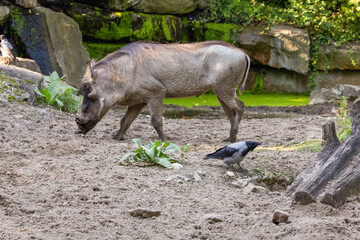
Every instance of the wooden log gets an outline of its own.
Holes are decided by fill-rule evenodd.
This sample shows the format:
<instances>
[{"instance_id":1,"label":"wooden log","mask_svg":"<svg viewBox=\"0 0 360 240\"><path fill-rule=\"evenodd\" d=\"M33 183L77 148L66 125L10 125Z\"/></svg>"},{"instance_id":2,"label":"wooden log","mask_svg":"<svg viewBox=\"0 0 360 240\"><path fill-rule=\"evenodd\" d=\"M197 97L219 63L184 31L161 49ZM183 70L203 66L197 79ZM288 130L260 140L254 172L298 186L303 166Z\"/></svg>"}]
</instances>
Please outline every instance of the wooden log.
<instances>
[{"instance_id":1,"label":"wooden log","mask_svg":"<svg viewBox=\"0 0 360 240\"><path fill-rule=\"evenodd\" d=\"M323 126L323 136L324 146L313 163L298 176L290 187L284 195L293 196L295 201L301 204L308 204L316 201L320 195L321 202L337 207L343 204L349 195L360 193L360 97L354 103L353 108L352 133L340 144L336 136L334 123L329 123Z\"/></svg>"},{"instance_id":2,"label":"wooden log","mask_svg":"<svg viewBox=\"0 0 360 240\"><path fill-rule=\"evenodd\" d=\"M339 175L333 183L329 186L321 200L322 203L328 204L337 207L341 206L345 202L347 197L351 195L360 194L360 98L355 101L353 109L352 128L352 132L346 140L345 147L343 152L339 153L338 157L343 159L344 158L351 158L350 163L346 169L342 172Z\"/></svg>"},{"instance_id":3,"label":"wooden log","mask_svg":"<svg viewBox=\"0 0 360 240\"><path fill-rule=\"evenodd\" d=\"M312 178L315 172L322 172L321 168L331 155L337 148L340 144L336 134L335 126L335 122L330 122L323 125L322 146L321 151L313 162L298 176L285 193L285 195L290 196L295 194L295 191L297 191L296 201L298 201L303 204L308 204L315 201L314 196L310 196L305 190L307 184Z\"/></svg>"}]
</instances>

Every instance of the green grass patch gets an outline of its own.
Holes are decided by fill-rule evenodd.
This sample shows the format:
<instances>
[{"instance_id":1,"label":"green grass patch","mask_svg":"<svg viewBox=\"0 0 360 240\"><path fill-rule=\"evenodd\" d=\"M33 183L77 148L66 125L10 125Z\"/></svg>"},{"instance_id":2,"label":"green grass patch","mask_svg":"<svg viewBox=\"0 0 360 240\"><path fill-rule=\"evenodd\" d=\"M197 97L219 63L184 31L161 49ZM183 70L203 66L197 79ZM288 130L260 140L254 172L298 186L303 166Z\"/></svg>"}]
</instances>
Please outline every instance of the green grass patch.
<instances>
[{"instance_id":1,"label":"green grass patch","mask_svg":"<svg viewBox=\"0 0 360 240\"><path fill-rule=\"evenodd\" d=\"M321 140L315 139L310 139L312 140L298 141L283 145L271 147L258 147L257 150L260 151L291 151L310 152L320 152L321 148Z\"/></svg>"},{"instance_id":2,"label":"green grass patch","mask_svg":"<svg viewBox=\"0 0 360 240\"><path fill-rule=\"evenodd\" d=\"M259 94L253 94L246 92L238 98L243 101L246 106L290 106L288 105L295 106L303 106L309 104L309 96L304 95L286 94L267 93ZM191 108L195 106L221 106L216 96L208 93L198 97L174 98L168 98L164 100L164 104L172 104L186 107Z\"/></svg>"}]
</instances>

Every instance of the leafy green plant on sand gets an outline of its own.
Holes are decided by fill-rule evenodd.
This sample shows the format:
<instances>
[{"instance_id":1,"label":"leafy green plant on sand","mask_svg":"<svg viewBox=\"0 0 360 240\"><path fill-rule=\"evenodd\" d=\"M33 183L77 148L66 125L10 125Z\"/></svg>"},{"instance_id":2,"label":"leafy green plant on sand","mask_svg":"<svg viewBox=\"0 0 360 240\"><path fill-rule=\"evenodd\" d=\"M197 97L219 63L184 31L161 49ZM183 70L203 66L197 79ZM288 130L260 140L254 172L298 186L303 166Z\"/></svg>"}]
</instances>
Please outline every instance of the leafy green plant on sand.
<instances>
[{"instance_id":1,"label":"leafy green plant on sand","mask_svg":"<svg viewBox=\"0 0 360 240\"><path fill-rule=\"evenodd\" d=\"M40 101L43 101L45 104L50 105L56 106L60 109L65 106L63 101L66 100L67 103L72 101L68 99L71 95L65 93L67 93L72 92L72 96L75 96L75 91L76 93L77 89L71 86L61 82L61 80L66 76L64 76L60 78L57 72L55 70L54 72L49 75L51 76L45 76L44 79L44 83L45 87L40 91L36 86L35 91L40 97Z\"/></svg>"},{"instance_id":2,"label":"leafy green plant on sand","mask_svg":"<svg viewBox=\"0 0 360 240\"><path fill-rule=\"evenodd\" d=\"M347 100L348 98L343 96L340 101L339 103L340 105L338 109L337 110L337 124L339 125L337 133L339 140L342 141L349 135L351 134L352 128L352 124L351 119L349 115L348 110Z\"/></svg>"},{"instance_id":3,"label":"leafy green plant on sand","mask_svg":"<svg viewBox=\"0 0 360 240\"><path fill-rule=\"evenodd\" d=\"M147 145L142 146L140 139L136 138L137 139L132 139L133 142L138 148L132 153L127 154L120 159L120 164L126 164L125 161L127 161L131 163L136 162L145 162L157 164L167 168L173 168L172 163L180 163L180 160L170 157L169 154L170 153L178 152L183 159L184 155L180 148L175 144L167 142L158 141L154 142L150 141L151 142ZM184 151L189 146L187 145L183 147Z\"/></svg>"}]
</instances>

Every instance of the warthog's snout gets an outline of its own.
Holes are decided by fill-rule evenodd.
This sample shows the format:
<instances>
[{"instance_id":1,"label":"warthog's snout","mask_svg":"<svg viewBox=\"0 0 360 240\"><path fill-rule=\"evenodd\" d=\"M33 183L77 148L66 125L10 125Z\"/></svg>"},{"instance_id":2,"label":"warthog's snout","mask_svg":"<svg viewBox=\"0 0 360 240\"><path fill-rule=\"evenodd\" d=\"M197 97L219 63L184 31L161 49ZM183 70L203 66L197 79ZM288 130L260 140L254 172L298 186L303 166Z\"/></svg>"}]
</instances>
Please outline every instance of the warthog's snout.
<instances>
[{"instance_id":1,"label":"warthog's snout","mask_svg":"<svg viewBox=\"0 0 360 240\"><path fill-rule=\"evenodd\" d=\"M84 118L80 116L77 116L75 120L77 125L78 125L79 129L78 133L82 133L85 134L90 130L97 124L95 123L93 123L90 119L86 117Z\"/></svg>"},{"instance_id":2,"label":"warthog's snout","mask_svg":"<svg viewBox=\"0 0 360 240\"><path fill-rule=\"evenodd\" d=\"M80 118L78 115L76 118L76 123L81 126L86 125L89 121L89 119L87 118Z\"/></svg>"}]
</instances>

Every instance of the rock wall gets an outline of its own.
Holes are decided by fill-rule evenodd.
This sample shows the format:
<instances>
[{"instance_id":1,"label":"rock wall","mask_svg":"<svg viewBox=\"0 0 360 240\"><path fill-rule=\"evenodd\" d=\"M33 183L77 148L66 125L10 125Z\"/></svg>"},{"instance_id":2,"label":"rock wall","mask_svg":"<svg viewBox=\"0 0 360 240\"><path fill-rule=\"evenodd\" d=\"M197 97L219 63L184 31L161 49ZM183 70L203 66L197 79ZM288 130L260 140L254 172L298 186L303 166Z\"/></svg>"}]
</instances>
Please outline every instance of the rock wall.
<instances>
[{"instance_id":1,"label":"rock wall","mask_svg":"<svg viewBox=\"0 0 360 240\"><path fill-rule=\"evenodd\" d=\"M5 33L13 41L13 45L16 46L17 55L33 58L39 66L42 74L47 75L56 70L60 76L66 75L67 81L74 86L80 87L80 80L85 70L85 64L90 61L89 55L82 45L82 37L78 26L74 20L62 13L58 13L46 8L41 7L31 8L31 11L19 8L13 8L8 15Z\"/></svg>"},{"instance_id":2,"label":"rock wall","mask_svg":"<svg viewBox=\"0 0 360 240\"><path fill-rule=\"evenodd\" d=\"M72 26L78 25L83 38L83 43L92 58L99 59L132 41L152 41L165 43L202 41L211 40L222 40L233 44L245 50L252 59L252 68L247 89L251 89L256 74L260 75L264 82L264 88L268 91L301 93L309 91L310 77L312 73L310 68L311 50L311 43L308 34L305 30L286 25L276 25L267 30L257 26L240 26L235 24L205 23L193 20L193 16L205 5L206 0L182 0L178 1L164 0L105 0L101 1L87 0L9 0L14 5L31 9L30 13L23 14L26 20L19 26L19 17L8 7L0 6L0 30L2 30L4 19L11 17L11 27L5 28L5 33L10 33L11 41L15 43L18 52L24 56L27 55L36 60L44 74L56 69L61 73L76 72L76 68L79 75L73 74L70 81L74 85L78 86L77 78L83 70L84 63L90 59L78 44L81 40L81 36L75 32L61 36L65 29L60 30L58 35L32 27L40 25L56 29L63 24L55 24L64 21L60 19L52 21L50 15L61 16L65 19L64 14L51 12L47 16L45 8L39 13L34 6L41 5L66 14L76 21ZM360 85L359 75L360 71L360 44L352 44L347 46L320 46L318 52L317 67L319 73L316 79L319 88L332 87L339 83ZM64 49L75 49L61 56L61 51L48 51L58 44ZM35 36L42 34L49 35L48 40L39 41ZM77 56L82 56L75 66L71 64ZM32 51L35 41L37 49L36 54ZM28 30L22 32L17 29L21 27ZM54 44L56 38L63 39ZM70 60L62 59L68 55ZM72 39L72 34L76 36L76 40Z\"/></svg>"}]
</instances>

